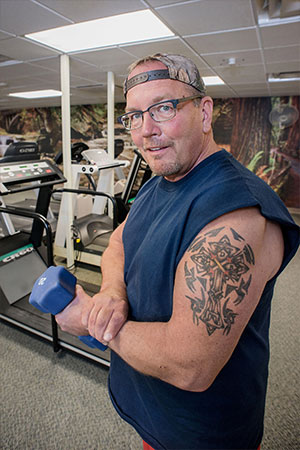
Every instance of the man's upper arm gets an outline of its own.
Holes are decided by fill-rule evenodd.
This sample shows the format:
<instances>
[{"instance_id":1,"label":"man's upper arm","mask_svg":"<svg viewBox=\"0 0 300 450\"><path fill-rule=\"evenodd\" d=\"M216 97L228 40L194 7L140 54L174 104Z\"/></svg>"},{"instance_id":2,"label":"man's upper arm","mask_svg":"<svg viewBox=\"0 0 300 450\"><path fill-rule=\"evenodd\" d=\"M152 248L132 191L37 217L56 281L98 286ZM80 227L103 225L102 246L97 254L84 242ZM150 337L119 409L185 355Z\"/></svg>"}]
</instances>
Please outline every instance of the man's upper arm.
<instances>
[{"instance_id":1,"label":"man's upper arm","mask_svg":"<svg viewBox=\"0 0 300 450\"><path fill-rule=\"evenodd\" d=\"M179 335L187 358L186 362L189 366L191 377L186 387L189 390L203 390L209 386L230 357L243 331L258 303L266 283L278 270L282 261L283 245L280 227L264 219L256 208L248 208L224 215L211 223L200 232L189 246L178 266L175 279L173 313L170 323L170 335Z\"/></svg>"}]
</instances>

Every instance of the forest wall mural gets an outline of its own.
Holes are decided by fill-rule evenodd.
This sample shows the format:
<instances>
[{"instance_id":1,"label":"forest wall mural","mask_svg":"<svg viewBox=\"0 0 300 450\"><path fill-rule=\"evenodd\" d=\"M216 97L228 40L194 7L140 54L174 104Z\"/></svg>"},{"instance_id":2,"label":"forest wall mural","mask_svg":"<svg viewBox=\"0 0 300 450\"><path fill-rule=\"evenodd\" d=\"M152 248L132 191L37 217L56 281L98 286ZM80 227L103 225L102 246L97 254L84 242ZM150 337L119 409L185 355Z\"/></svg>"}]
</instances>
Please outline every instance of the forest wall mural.
<instances>
[{"instance_id":1,"label":"forest wall mural","mask_svg":"<svg viewBox=\"0 0 300 450\"><path fill-rule=\"evenodd\" d=\"M296 112L300 110L300 97L296 96L284 97L232 98L214 100L213 124L214 136L217 144L233 154L239 161L269 184L278 194L289 208L300 209L300 122L299 117L294 116L294 122L287 125L279 121L270 122L270 111L276 111L282 106L288 107ZM41 153L48 157L52 157L61 150L61 110L58 106L48 108L36 108L13 111L0 111L0 157L4 152L7 144L12 140L25 140L38 142ZM91 148L99 147L106 148L106 105L102 104L71 106L71 136L72 142L84 141ZM129 159L134 147L129 134L121 126L116 123L115 130L115 137L124 141L124 153ZM115 105L115 118L124 111L125 105L120 103Z\"/></svg>"}]
</instances>

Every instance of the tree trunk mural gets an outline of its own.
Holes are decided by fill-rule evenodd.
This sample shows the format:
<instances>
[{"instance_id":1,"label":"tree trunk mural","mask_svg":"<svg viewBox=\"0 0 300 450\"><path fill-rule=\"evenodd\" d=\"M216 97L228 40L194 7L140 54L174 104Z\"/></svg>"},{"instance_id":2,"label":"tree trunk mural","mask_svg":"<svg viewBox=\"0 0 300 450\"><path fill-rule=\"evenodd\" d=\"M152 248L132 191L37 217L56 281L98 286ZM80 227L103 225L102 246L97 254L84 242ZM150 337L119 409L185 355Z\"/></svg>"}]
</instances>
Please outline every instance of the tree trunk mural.
<instances>
[{"instance_id":1,"label":"tree trunk mural","mask_svg":"<svg viewBox=\"0 0 300 450\"><path fill-rule=\"evenodd\" d=\"M287 128L288 132L287 137L287 139L284 146L284 153L285 153L290 156L299 160L300 160L300 116L299 114L298 120L291 126ZM298 96L293 96L292 99L291 106L294 106L300 113L300 97Z\"/></svg>"},{"instance_id":2,"label":"tree trunk mural","mask_svg":"<svg viewBox=\"0 0 300 450\"><path fill-rule=\"evenodd\" d=\"M262 97L260 98L239 98L233 100L233 127L231 141L231 152L243 165L247 166L253 158L259 152L264 152L260 160L260 164L268 164L269 158L271 134L271 125L268 119L269 113L271 109L271 99L268 97Z\"/></svg>"}]
</instances>

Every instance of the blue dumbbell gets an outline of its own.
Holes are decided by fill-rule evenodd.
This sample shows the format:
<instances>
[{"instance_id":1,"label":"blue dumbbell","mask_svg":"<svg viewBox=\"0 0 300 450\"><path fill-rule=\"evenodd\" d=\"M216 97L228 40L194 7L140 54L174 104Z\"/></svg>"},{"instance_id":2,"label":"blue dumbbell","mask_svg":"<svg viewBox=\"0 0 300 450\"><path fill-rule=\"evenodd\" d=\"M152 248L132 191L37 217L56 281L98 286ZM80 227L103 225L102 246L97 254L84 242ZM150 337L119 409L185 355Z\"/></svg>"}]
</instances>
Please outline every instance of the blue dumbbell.
<instances>
[{"instance_id":1,"label":"blue dumbbell","mask_svg":"<svg viewBox=\"0 0 300 450\"><path fill-rule=\"evenodd\" d=\"M45 313L50 313L54 315L59 313L71 302L75 295L75 289L77 278L62 266L50 266L36 281L33 287L29 300L30 304ZM106 346L91 336L87 335L85 336L79 336L80 341L93 348L97 348L104 351L108 348Z\"/></svg>"}]
</instances>

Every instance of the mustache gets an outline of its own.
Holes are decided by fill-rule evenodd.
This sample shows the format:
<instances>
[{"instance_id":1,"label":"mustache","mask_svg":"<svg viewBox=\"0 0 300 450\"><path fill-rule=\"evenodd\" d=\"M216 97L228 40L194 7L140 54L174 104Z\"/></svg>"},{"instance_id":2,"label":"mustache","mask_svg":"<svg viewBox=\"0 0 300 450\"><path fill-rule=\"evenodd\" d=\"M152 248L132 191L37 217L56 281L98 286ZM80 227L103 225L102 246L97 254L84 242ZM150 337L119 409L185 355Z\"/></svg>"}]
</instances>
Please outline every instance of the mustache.
<instances>
[{"instance_id":1,"label":"mustache","mask_svg":"<svg viewBox=\"0 0 300 450\"><path fill-rule=\"evenodd\" d=\"M143 150L159 148L163 148L172 146L172 143L168 142L163 142L159 140L155 139L150 139L152 140L145 141L143 144Z\"/></svg>"}]
</instances>

